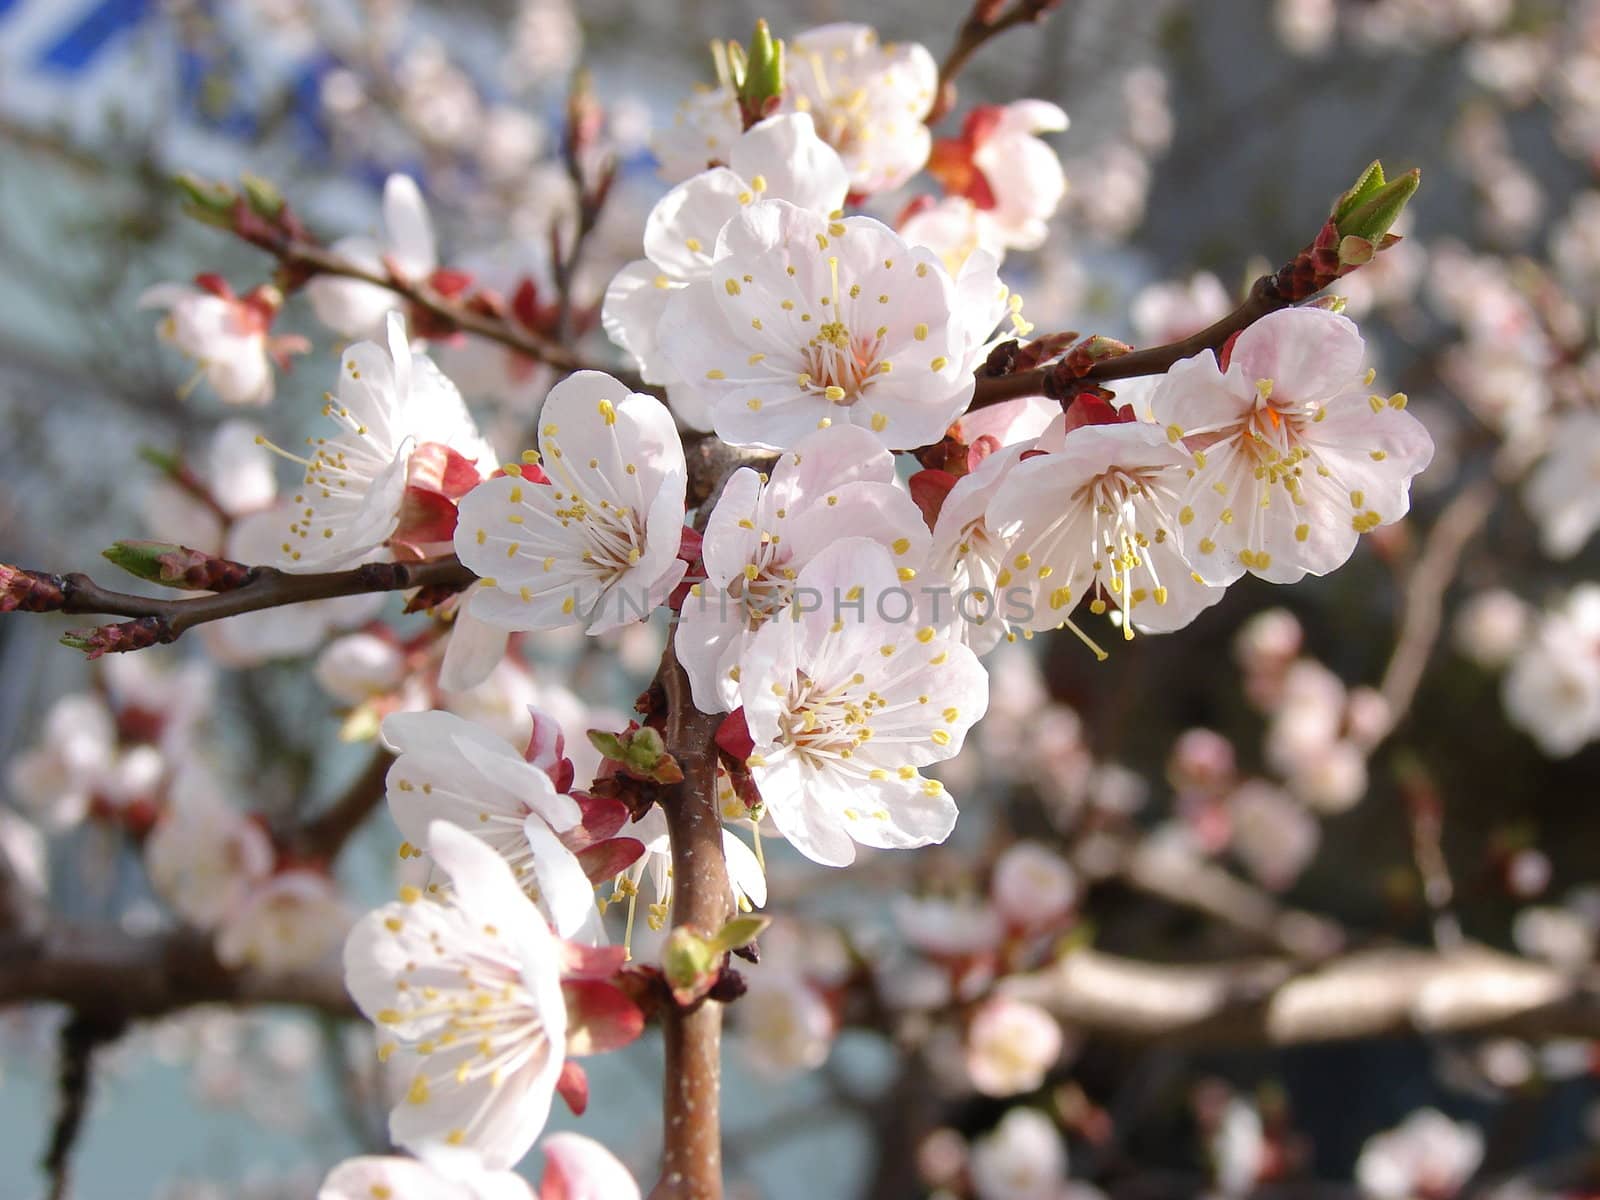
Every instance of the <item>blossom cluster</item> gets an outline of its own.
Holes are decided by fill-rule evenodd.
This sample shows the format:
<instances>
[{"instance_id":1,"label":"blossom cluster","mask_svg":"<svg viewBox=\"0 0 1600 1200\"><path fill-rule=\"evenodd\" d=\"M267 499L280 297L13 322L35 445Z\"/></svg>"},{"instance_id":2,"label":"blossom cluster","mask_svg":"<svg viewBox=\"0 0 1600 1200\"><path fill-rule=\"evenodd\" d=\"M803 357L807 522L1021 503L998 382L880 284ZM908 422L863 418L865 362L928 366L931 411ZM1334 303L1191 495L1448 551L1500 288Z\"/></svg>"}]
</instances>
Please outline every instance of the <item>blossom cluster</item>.
<instances>
[{"instance_id":1,"label":"blossom cluster","mask_svg":"<svg viewBox=\"0 0 1600 1200\"><path fill-rule=\"evenodd\" d=\"M195 561L244 567L250 582L209 577L207 591L446 562L456 582L407 591L404 616L341 582L326 598L218 621L202 635L215 659L238 668L316 654L312 675L340 710L344 741L376 741L388 812L399 835L398 899L355 918L320 854L283 821L230 802L227 782L173 748L200 688L147 705L117 694L64 700L11 781L55 827L106 819L137 839L151 885L178 921L210 936L219 963L280 974L322 962L341 941L343 976L394 1091L388 1136L414 1158L353 1158L333 1170L319 1195L531 1196L514 1169L541 1140L556 1098L581 1115L590 1085L580 1060L637 1039L648 1006L747 997L737 1022L761 1070L815 1069L826 1058L859 972L772 936L748 982L727 963L764 921L667 931L687 882L669 811L689 757L715 756L715 804L729 917L766 906L765 838L828 868L949 840L972 769L959 758L969 740L1032 771L1059 834L1092 809L1108 837L1125 837L1142 798L1129 770L1090 759L1075 712L1049 700L1011 643L1065 628L1103 660L1097 617L1122 640L1186 629L1246 575L1277 585L1335 572L1368 536L1401 523L1435 444L1404 393L1380 390L1363 335L1339 302L1281 303L1195 354L1160 357L1138 382L1092 382L1095 365L1130 351L1109 339L1037 332L1001 271L1008 254L1043 248L1067 198L1066 170L1048 136L1068 129L1066 113L1039 99L972 107L948 139L928 129L941 78L929 50L840 23L793 37L784 81L757 103L725 52L716 85L692 96L655 148L671 188L649 210L635 257L599 288L567 278L614 174L584 139L584 96L570 98L568 184L579 193L543 248L446 257L417 181L388 176L379 237L345 237L291 264L304 228L260 186L203 212L286 259L279 281L240 295L215 276L149 289L140 303L165 310L158 329L228 406L266 407L301 340L272 328L296 290L326 330L346 340L303 447L280 447L252 423L225 421L200 449L165 461L145 507L152 534ZM960 895L921 888L889 908L906 953L879 972L876 999L903 1029L935 1027L939 1086L1003 1101L1035 1095L1077 1051L1077 1034L1005 981L1057 959L1099 865L1038 838L1011 838ZM1241 772L1226 739L1192 729L1171 753L1174 817L1145 848L1145 870L1185 869L1227 850L1269 891L1289 887L1315 852L1319 818L1349 809L1366 793L1366 756L1391 726L1385 702L1304 655L1292 619L1274 613L1248 626L1238 651L1251 703L1271 717L1262 758L1278 782ZM929 1184L962 1172L983 1200L1072 1195L1061 1123L1026 1103L972 1144L929 1149ZM528 666L522 647L561 640L665 655L632 716L591 705ZM461 157L484 109L441 53L408 59L405 105ZM637 1196L624 1167L589 1139L551 1134L544 1195ZM1226 289L1203 277L1139 307L1148 341L1179 343L1229 312ZM1570 491L1587 431L1575 428L1528 485L1531 506ZM564 347L598 326L637 371L572 368ZM1025 363L1052 368L1033 394L991 404L980 387ZM718 723L714 748L670 744L683 720L680 672L694 710ZM1600 517L1585 507L1553 522L1546 543L1576 548ZM345 71L323 82L325 103L360 110L366 94ZM1132 90L1153 118L1165 111L1148 78ZM1333 242L1375 254L1387 229ZM487 322L499 338L487 349L468 336ZM1098 223L1118 223L1108 182Z\"/></svg>"}]
</instances>

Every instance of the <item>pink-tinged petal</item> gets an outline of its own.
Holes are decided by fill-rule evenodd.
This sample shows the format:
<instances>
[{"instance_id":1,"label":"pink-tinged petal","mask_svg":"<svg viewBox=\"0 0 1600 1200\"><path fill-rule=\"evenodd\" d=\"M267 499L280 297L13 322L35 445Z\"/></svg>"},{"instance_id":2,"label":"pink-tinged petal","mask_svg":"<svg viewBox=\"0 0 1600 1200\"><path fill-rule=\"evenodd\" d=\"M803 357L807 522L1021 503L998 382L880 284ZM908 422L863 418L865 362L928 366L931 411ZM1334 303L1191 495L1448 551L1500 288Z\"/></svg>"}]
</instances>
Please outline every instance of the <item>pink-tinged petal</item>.
<instances>
[{"instance_id":1,"label":"pink-tinged petal","mask_svg":"<svg viewBox=\"0 0 1600 1200\"><path fill-rule=\"evenodd\" d=\"M568 1132L549 1135L541 1144L546 1156L546 1171L540 1185L539 1200L640 1200L640 1189L627 1170L604 1146L582 1135Z\"/></svg>"},{"instance_id":2,"label":"pink-tinged petal","mask_svg":"<svg viewBox=\"0 0 1600 1200\"><path fill-rule=\"evenodd\" d=\"M597 885L614 879L640 858L646 852L643 844L635 839L623 837L609 839L586 847L576 852L580 865L591 883Z\"/></svg>"},{"instance_id":3,"label":"pink-tinged petal","mask_svg":"<svg viewBox=\"0 0 1600 1200\"><path fill-rule=\"evenodd\" d=\"M561 977L565 980L609 980L617 974L628 961L629 953L625 946L591 946L564 940L559 945Z\"/></svg>"},{"instance_id":4,"label":"pink-tinged petal","mask_svg":"<svg viewBox=\"0 0 1600 1200\"><path fill-rule=\"evenodd\" d=\"M1342 315L1315 308L1290 308L1265 316L1240 333L1231 353L1229 373L1238 373L1251 390L1258 380L1270 379L1284 395L1300 403L1329 399L1343 391L1363 372L1365 345L1355 324ZM1187 427L1196 423L1179 421Z\"/></svg>"},{"instance_id":5,"label":"pink-tinged petal","mask_svg":"<svg viewBox=\"0 0 1600 1200\"><path fill-rule=\"evenodd\" d=\"M643 1012L619 989L610 983L596 980L567 980L561 984L568 1012L567 1054L575 1056L587 1056L619 1049L635 1040L644 1030Z\"/></svg>"}]
</instances>

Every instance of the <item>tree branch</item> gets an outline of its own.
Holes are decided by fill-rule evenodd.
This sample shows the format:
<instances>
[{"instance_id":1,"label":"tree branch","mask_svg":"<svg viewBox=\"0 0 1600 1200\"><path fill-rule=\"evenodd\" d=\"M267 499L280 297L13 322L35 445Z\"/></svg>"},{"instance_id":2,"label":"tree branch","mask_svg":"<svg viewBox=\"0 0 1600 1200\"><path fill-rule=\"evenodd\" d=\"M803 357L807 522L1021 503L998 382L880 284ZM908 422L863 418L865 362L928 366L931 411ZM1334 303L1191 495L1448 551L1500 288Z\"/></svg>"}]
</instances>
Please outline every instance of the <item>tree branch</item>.
<instances>
[{"instance_id":1,"label":"tree branch","mask_svg":"<svg viewBox=\"0 0 1600 1200\"><path fill-rule=\"evenodd\" d=\"M287 851L292 857L303 860L330 862L337 857L346 842L365 822L386 797L386 778L395 757L379 746L372 754L366 766L340 797L321 813L293 831L284 840Z\"/></svg>"},{"instance_id":2,"label":"tree branch","mask_svg":"<svg viewBox=\"0 0 1600 1200\"><path fill-rule=\"evenodd\" d=\"M722 847L722 827L716 801L717 754L714 739L722 718L698 712L693 703L689 681L669 641L659 675L668 706L665 742L683 770L684 780L668 790L663 802L671 843L674 925L690 927L706 937L716 934L731 915L731 889ZM720 1066L721 1004L708 998L688 1010L669 1002L660 1010L665 1044L663 1172L650 1200L718 1200L722 1194L720 1115Z\"/></svg>"},{"instance_id":3,"label":"tree branch","mask_svg":"<svg viewBox=\"0 0 1600 1200\"><path fill-rule=\"evenodd\" d=\"M1432 527L1408 579L1401 623L1394 650L1378 689L1389 709L1389 725L1384 737L1401 723L1409 712L1441 630L1444 597L1456 575L1461 556L1492 514L1498 497L1497 480L1487 477L1475 481L1451 500Z\"/></svg>"},{"instance_id":4,"label":"tree branch","mask_svg":"<svg viewBox=\"0 0 1600 1200\"><path fill-rule=\"evenodd\" d=\"M0 1008L29 1003L60 1003L83 1015L110 1020L155 1018L199 1004L217 1003L235 1005L288 1004L343 1017L358 1016L336 964L324 970L268 975L252 970L234 970L217 961L209 936L190 929L147 935L130 935L115 929L57 924L38 937L0 943Z\"/></svg>"},{"instance_id":5,"label":"tree branch","mask_svg":"<svg viewBox=\"0 0 1600 1200\"><path fill-rule=\"evenodd\" d=\"M1536 1039L1600 1037L1600 989L1592 977L1571 977L1554 968L1469 944L1444 954L1402 947L1354 952L1307 972L1281 958L1202 965L1154 965L1088 949L1071 952L1049 968L1002 983L1003 993L1040 1004L1078 1030L1138 1041L1160 1039L1165 1044L1289 1045L1415 1035L1500 1034Z\"/></svg>"},{"instance_id":6,"label":"tree branch","mask_svg":"<svg viewBox=\"0 0 1600 1200\"><path fill-rule=\"evenodd\" d=\"M0 612L15 610L114 615L135 618L125 625L104 627L93 632L105 638L82 647L94 655L171 642L192 627L227 617L305 602L370 593L433 586L467 587L477 578L452 555L410 563L372 563L337 572L295 574L264 566L249 568L248 581L231 590L185 599L154 598L109 590L82 573L57 576L0 566Z\"/></svg>"},{"instance_id":7,"label":"tree branch","mask_svg":"<svg viewBox=\"0 0 1600 1200\"><path fill-rule=\"evenodd\" d=\"M1246 298L1237 308L1207 328L1179 341L1099 360L1073 379L1089 384L1163 373L1176 363L1209 349L1217 352L1232 337L1262 317L1292 303L1279 287L1277 274L1259 277ZM1050 363L1023 372L978 378L970 411L1026 396L1059 396L1060 363Z\"/></svg>"},{"instance_id":8,"label":"tree branch","mask_svg":"<svg viewBox=\"0 0 1600 1200\"><path fill-rule=\"evenodd\" d=\"M924 119L926 124L932 125L945 116L954 106L957 96L955 81L972 56L989 41L1017 25L1040 22L1061 0L1018 0L1009 11L1000 12L1001 4L991 0L976 0L940 68L935 103Z\"/></svg>"},{"instance_id":9,"label":"tree branch","mask_svg":"<svg viewBox=\"0 0 1600 1200\"><path fill-rule=\"evenodd\" d=\"M397 277L391 270L370 270L320 245L303 239L283 239L274 243L254 242L275 256L290 273L300 277L333 276L363 282L392 292L450 326L497 343L564 372L592 369L605 371L633 391L655 393L636 372L610 365L592 362L557 341L533 331L508 318L480 308L459 303L437 291L428 282Z\"/></svg>"}]
</instances>

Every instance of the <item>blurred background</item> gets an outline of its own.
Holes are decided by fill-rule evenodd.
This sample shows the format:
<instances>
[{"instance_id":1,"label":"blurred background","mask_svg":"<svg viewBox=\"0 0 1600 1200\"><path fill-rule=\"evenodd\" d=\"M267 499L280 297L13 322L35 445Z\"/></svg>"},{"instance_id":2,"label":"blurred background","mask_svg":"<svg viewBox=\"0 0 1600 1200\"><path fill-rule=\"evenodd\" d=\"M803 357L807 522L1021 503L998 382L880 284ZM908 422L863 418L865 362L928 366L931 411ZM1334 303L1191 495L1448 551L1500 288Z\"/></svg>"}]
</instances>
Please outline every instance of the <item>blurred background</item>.
<instances>
[{"instance_id":1,"label":"blurred background","mask_svg":"<svg viewBox=\"0 0 1600 1200\"><path fill-rule=\"evenodd\" d=\"M950 847L834 874L773 852L771 967L820 1004L735 1010L788 1054L732 1040L725 1110L730 1180L742 1197L972 1195L971 1154L1017 1103L1048 1113L1065 1138L1072 1177L1116 1197L1418 1195L1596 1195L1593 1046L1567 1038L1385 1036L1323 1046L1064 1034L1061 1061L1021 1099L980 1096L962 1074L961 983L934 969L961 949L940 941L981 903L1006 845L1033 838L1071 865L1076 897L1058 934L1138 962L1194 965L1347 947L1478 943L1584 977L1600 925L1600 631L1589 528L1600 516L1595 305L1600 298L1600 5L1554 0L1066 0L1047 21L992 42L969 66L947 134L971 104L1035 97L1060 103L1072 126L1053 138L1072 187L1043 250L1008 257L1003 271L1040 330L1079 329L1152 345L1199 329L1316 234L1331 201L1371 159L1424 173L1399 246L1337 288L1363 329L1383 392L1403 390L1439 445L1407 521L1368 538L1345 570L1286 590L1247 577L1185 632L1118 643L1104 664L1062 635L1001 648L991 716L947 775L964 808ZM0 0L0 562L111 575L98 553L117 538L166 534L179 509L164 462L202 462L229 411L157 337L143 289L215 270L242 291L271 277L267 257L182 215L171 176L257 173L275 182L320 237L376 231L384 177L412 173L429 199L444 264L548 282L550 231L571 223L575 201L559 150L573 73L590 72L620 177L580 267L578 325L605 356L593 309L615 269L638 255L643 217L664 189L649 144L693 86L712 77L708 40L859 18L943 56L968 8L958 0L880 0L878 4L490 0ZM310 1197L330 1164L382 1144L383 1102L364 1030L294 1012L200 1010L139 1027L107 1051L76 1159L80 1198ZM371 713L319 687L309 668L328 625L303 645L253 646L219 633L150 657L220 664L192 686L192 737L237 805L281 817L318 810L362 772ZM0 848L65 917L142 932L170 926L125 827L41 813L11 768ZM47 740L53 703L88 692L125 714L145 681L109 680L54 643L71 620L0 621L0 758L14 767ZM0 1198L43 1196L58 1014L43 1006L0 1012ZM661 629L593 643L542 636L519 647L527 668L493 698L508 713L533 698L572 715L624 710L654 669ZM659 1045L592 1060L592 1110L580 1123L648 1178L659 1141ZM1430 1162L1462 1153L1450 1137L1470 1122L1480 1141L1467 1169L1388 1194L1351 1182L1368 1140L1428 1107L1451 1118ZM445 346L439 356L495 437L515 445L550 381L495 352ZM339 345L292 301L279 327L312 339L269 408L243 414L285 446L312 429ZM379 813L339 861L339 880L357 910L390 896L398 833ZM872 206L893 219L910 192Z\"/></svg>"}]
</instances>

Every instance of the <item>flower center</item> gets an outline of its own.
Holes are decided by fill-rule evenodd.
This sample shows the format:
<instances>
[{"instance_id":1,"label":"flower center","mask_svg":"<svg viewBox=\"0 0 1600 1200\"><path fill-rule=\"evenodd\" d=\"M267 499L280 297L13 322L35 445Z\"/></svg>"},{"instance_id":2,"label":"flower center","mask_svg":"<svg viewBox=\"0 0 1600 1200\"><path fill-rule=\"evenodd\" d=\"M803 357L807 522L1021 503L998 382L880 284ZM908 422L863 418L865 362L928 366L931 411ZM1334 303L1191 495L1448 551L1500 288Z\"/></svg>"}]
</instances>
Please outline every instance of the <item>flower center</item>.
<instances>
[{"instance_id":1,"label":"flower center","mask_svg":"<svg viewBox=\"0 0 1600 1200\"><path fill-rule=\"evenodd\" d=\"M843 406L852 405L862 397L876 375L889 369L890 363L879 361L887 327L880 327L870 336L854 335L840 317L838 257L830 257L828 261L831 274L832 296L822 301L830 305L836 319L822 325L801 353L807 370L800 374L798 382L801 392L821 392L830 402Z\"/></svg>"},{"instance_id":2,"label":"flower center","mask_svg":"<svg viewBox=\"0 0 1600 1200\"><path fill-rule=\"evenodd\" d=\"M786 711L778 718L783 739L799 753L815 763L850 758L857 746L873 735L868 723L872 709L886 702L875 693L868 693L863 703L849 697L849 689L860 676L854 676L851 683L825 690L802 672L790 690Z\"/></svg>"}]
</instances>

